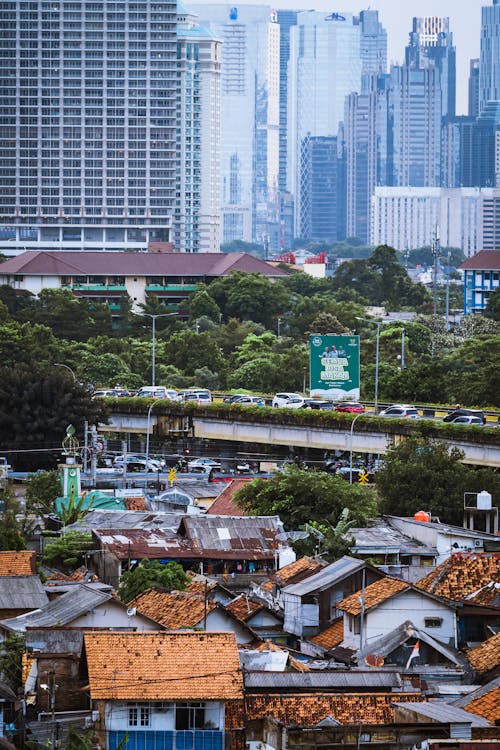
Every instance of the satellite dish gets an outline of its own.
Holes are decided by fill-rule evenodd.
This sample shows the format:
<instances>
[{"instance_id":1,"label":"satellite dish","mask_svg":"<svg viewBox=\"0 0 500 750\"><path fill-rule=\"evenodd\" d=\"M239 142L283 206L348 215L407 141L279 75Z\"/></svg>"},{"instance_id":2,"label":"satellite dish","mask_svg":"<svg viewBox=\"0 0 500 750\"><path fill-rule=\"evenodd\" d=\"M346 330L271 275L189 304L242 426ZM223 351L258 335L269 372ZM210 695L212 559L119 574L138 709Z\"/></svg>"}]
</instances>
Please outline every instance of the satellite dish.
<instances>
[{"instance_id":1,"label":"satellite dish","mask_svg":"<svg viewBox=\"0 0 500 750\"><path fill-rule=\"evenodd\" d=\"M385 661L383 657L379 655L370 653L365 658L365 663L370 667L381 667L384 665Z\"/></svg>"},{"instance_id":2,"label":"satellite dish","mask_svg":"<svg viewBox=\"0 0 500 750\"><path fill-rule=\"evenodd\" d=\"M136 615L136 608L134 607L128 607L127 610L127 616L131 617Z\"/></svg>"},{"instance_id":3,"label":"satellite dish","mask_svg":"<svg viewBox=\"0 0 500 750\"><path fill-rule=\"evenodd\" d=\"M309 534L312 534L317 537L320 541L324 540L325 536L322 532L313 526L307 523L304 526L305 531Z\"/></svg>"},{"instance_id":4,"label":"satellite dish","mask_svg":"<svg viewBox=\"0 0 500 750\"><path fill-rule=\"evenodd\" d=\"M284 532L281 532L276 535L276 538L281 541L289 540L293 541L297 541L299 540L308 538L309 534L307 531L288 531Z\"/></svg>"}]
</instances>

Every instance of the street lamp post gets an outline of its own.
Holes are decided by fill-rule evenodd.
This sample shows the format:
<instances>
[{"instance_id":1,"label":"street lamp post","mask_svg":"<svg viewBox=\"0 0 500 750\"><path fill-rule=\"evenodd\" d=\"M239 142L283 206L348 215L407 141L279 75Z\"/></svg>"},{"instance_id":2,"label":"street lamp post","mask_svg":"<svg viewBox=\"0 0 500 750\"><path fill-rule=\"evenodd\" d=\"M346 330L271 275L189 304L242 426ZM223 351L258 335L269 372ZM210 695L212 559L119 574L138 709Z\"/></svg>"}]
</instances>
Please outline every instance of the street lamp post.
<instances>
[{"instance_id":1,"label":"street lamp post","mask_svg":"<svg viewBox=\"0 0 500 750\"><path fill-rule=\"evenodd\" d=\"M376 339L376 351L375 374L375 384L374 405L374 409L376 415L378 412L378 392L379 370L379 360L380 338L380 329L384 322L364 318L356 317L356 319L362 321L373 324L377 326Z\"/></svg>"},{"instance_id":2,"label":"street lamp post","mask_svg":"<svg viewBox=\"0 0 500 750\"><path fill-rule=\"evenodd\" d=\"M76 377L75 373L72 368L65 364L61 363L54 363L54 366L59 366L64 368L68 370L71 374L73 378L74 382L76 382Z\"/></svg>"},{"instance_id":3,"label":"street lamp post","mask_svg":"<svg viewBox=\"0 0 500 750\"><path fill-rule=\"evenodd\" d=\"M158 403L163 401L163 399L155 399L150 405L148 409L147 416L147 421L146 444L146 475L147 477L149 458L150 436L150 428L151 412L154 406Z\"/></svg>"},{"instance_id":4,"label":"street lamp post","mask_svg":"<svg viewBox=\"0 0 500 750\"><path fill-rule=\"evenodd\" d=\"M168 313L160 313L154 314L143 312L145 313L136 313L136 314L148 317L150 317L152 321L152 369L151 384L153 388L155 385L155 356L156 334L156 318L174 316L178 314L176 312Z\"/></svg>"}]
</instances>

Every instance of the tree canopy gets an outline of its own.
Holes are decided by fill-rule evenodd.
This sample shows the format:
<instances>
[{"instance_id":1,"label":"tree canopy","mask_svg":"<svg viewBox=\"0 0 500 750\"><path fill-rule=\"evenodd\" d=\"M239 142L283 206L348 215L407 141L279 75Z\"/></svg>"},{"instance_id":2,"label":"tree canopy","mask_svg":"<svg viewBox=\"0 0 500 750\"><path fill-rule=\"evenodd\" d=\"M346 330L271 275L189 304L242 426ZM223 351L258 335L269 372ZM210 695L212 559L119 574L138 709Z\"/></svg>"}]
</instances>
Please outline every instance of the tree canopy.
<instances>
[{"instance_id":1,"label":"tree canopy","mask_svg":"<svg viewBox=\"0 0 500 750\"><path fill-rule=\"evenodd\" d=\"M181 565L175 562L163 564L158 561L143 560L131 570L124 573L120 581L118 592L121 599L126 603L131 601L142 592L156 585L169 590L184 590L189 580Z\"/></svg>"}]
</instances>

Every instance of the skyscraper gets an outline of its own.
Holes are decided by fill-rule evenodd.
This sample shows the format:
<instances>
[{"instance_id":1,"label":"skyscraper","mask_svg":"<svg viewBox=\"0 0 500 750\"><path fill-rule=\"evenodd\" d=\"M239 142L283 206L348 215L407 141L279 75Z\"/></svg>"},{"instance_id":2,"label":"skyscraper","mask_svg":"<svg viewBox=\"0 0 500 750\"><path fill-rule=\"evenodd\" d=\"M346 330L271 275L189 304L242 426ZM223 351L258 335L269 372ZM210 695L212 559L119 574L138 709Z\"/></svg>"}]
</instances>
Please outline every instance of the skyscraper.
<instances>
[{"instance_id":1,"label":"skyscraper","mask_svg":"<svg viewBox=\"0 0 500 750\"><path fill-rule=\"evenodd\" d=\"M360 12L361 37L360 40L360 51L362 63L362 76L387 72L387 33L380 22L377 10L365 10Z\"/></svg>"},{"instance_id":2,"label":"skyscraper","mask_svg":"<svg viewBox=\"0 0 500 750\"><path fill-rule=\"evenodd\" d=\"M500 0L493 0L493 4L482 8L482 15L480 49L480 113L484 110L488 101L500 101Z\"/></svg>"},{"instance_id":3,"label":"skyscraper","mask_svg":"<svg viewBox=\"0 0 500 750\"><path fill-rule=\"evenodd\" d=\"M209 27L216 37L222 41L221 88L221 198L223 231L223 243L235 240L256 241L266 245L270 235L278 236L268 224L278 224L279 209L278 192L279 148L279 108L280 66L279 31L276 12L267 5L248 5L232 6L228 4L196 3L189 6L200 18L202 24Z\"/></svg>"},{"instance_id":4,"label":"skyscraper","mask_svg":"<svg viewBox=\"0 0 500 750\"><path fill-rule=\"evenodd\" d=\"M343 192L341 181L342 177L338 149L337 137L320 137L310 137L303 141L302 163L304 164L304 175L301 198L302 214L301 236L314 241L334 241L340 238L340 224L339 217Z\"/></svg>"},{"instance_id":5,"label":"skyscraper","mask_svg":"<svg viewBox=\"0 0 500 750\"><path fill-rule=\"evenodd\" d=\"M406 48L406 64L391 67L390 107L392 112L393 160L394 168L392 183L397 186L439 186L441 182L441 125L444 117L455 117L455 50L449 27L449 19L437 17L414 18L409 44Z\"/></svg>"},{"instance_id":6,"label":"skyscraper","mask_svg":"<svg viewBox=\"0 0 500 750\"><path fill-rule=\"evenodd\" d=\"M179 69L179 94L177 104L177 134L178 180L175 213L174 236L175 249L182 252L218 252L220 247L220 92L221 44L211 32L197 23L197 17L185 9L178 1L177 54Z\"/></svg>"},{"instance_id":7,"label":"skyscraper","mask_svg":"<svg viewBox=\"0 0 500 750\"><path fill-rule=\"evenodd\" d=\"M0 236L15 248L38 249L145 249L149 240L170 241L175 192L176 64L176 4L170 0L158 0L152 5L144 0L105 0L83 3L21 0L0 5L0 73L2 80L0 95L0 181Z\"/></svg>"},{"instance_id":8,"label":"skyscraper","mask_svg":"<svg viewBox=\"0 0 500 750\"><path fill-rule=\"evenodd\" d=\"M468 86L468 113L469 117L477 117L479 113L480 74L480 60L477 58L470 60L470 68Z\"/></svg>"},{"instance_id":9,"label":"skyscraper","mask_svg":"<svg viewBox=\"0 0 500 750\"><path fill-rule=\"evenodd\" d=\"M369 243L370 212L371 198L377 185L387 185L391 171L389 159L388 128L388 97L390 78L386 73L365 77L363 90L360 94L352 93L345 100L344 130L345 134L347 236L360 238L365 243Z\"/></svg>"},{"instance_id":10,"label":"skyscraper","mask_svg":"<svg viewBox=\"0 0 500 750\"><path fill-rule=\"evenodd\" d=\"M297 21L297 11L285 10L277 10L278 22L280 26L280 97L279 101L280 113L279 158L279 186L280 192L285 193L287 190L287 138L288 116L288 70L290 55L290 31L291 27L296 25Z\"/></svg>"},{"instance_id":11,"label":"skyscraper","mask_svg":"<svg viewBox=\"0 0 500 750\"><path fill-rule=\"evenodd\" d=\"M324 136L329 137L336 136L339 125L343 117L345 97L353 91L359 91L361 84L360 26L351 14L332 13L328 14L312 11L298 13L297 24L291 28L289 75L288 142L288 186L296 200L295 225L296 236L303 236L302 232L306 227L307 209L301 205L302 196L307 195L308 175L309 166L307 140L312 137Z\"/></svg>"}]
</instances>

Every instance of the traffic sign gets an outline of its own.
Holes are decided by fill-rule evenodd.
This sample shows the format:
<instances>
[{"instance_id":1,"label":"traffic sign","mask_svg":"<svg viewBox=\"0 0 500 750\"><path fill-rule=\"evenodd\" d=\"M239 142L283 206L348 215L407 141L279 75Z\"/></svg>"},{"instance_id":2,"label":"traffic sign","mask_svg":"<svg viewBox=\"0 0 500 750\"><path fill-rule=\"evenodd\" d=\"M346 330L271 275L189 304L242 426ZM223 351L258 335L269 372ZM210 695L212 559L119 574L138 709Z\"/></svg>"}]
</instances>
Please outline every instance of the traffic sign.
<instances>
[{"instance_id":1,"label":"traffic sign","mask_svg":"<svg viewBox=\"0 0 500 750\"><path fill-rule=\"evenodd\" d=\"M369 483L369 476L368 472L364 469L363 468L360 472L359 470L358 478L358 482L362 484L366 484Z\"/></svg>"},{"instance_id":2,"label":"traffic sign","mask_svg":"<svg viewBox=\"0 0 500 750\"><path fill-rule=\"evenodd\" d=\"M177 473L175 469L176 468L170 468L168 474L168 481L172 487L173 483L177 480Z\"/></svg>"}]
</instances>

